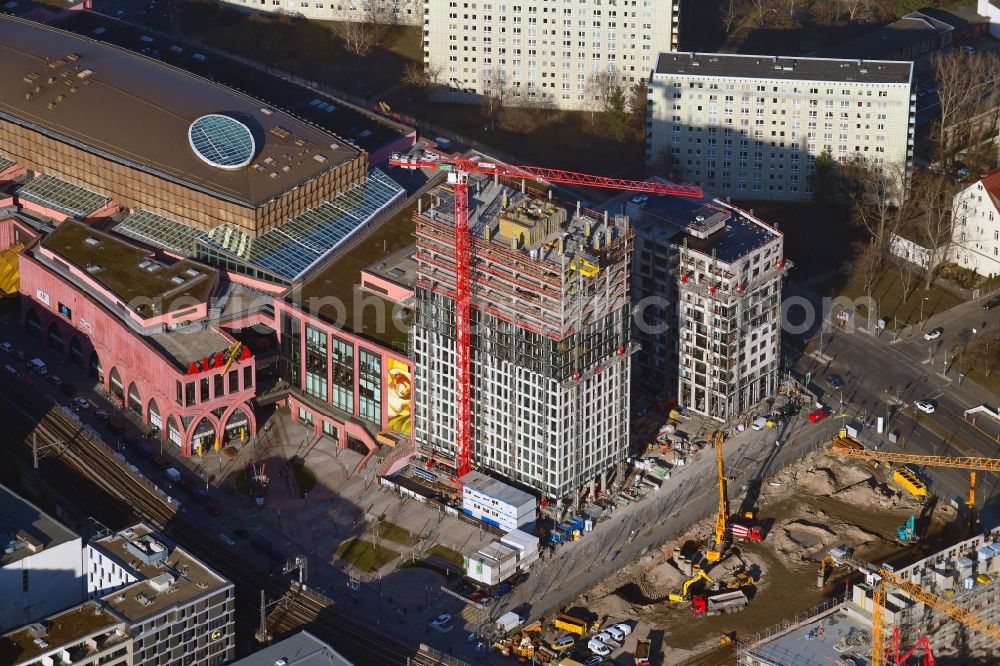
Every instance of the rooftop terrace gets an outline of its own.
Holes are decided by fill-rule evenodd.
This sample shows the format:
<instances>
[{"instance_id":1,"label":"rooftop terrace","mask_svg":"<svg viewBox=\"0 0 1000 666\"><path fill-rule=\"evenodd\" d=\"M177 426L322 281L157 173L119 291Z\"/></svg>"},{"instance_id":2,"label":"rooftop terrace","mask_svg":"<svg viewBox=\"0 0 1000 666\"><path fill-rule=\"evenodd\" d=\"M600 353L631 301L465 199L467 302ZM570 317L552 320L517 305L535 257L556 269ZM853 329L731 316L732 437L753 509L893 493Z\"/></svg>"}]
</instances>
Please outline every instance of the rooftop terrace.
<instances>
[{"instance_id":1,"label":"rooftop terrace","mask_svg":"<svg viewBox=\"0 0 1000 666\"><path fill-rule=\"evenodd\" d=\"M103 602L133 623L172 607L183 604L195 598L213 593L231 585L198 560L176 546L172 547L163 541L145 525L138 525L90 544L118 560L124 568L131 569L140 580L103 598ZM150 534L156 543L165 550L159 552L156 546L136 547L141 545L140 540ZM161 567L156 561L162 561Z\"/></svg>"},{"instance_id":2,"label":"rooftop terrace","mask_svg":"<svg viewBox=\"0 0 1000 666\"><path fill-rule=\"evenodd\" d=\"M126 631L120 620L92 601L6 634L0 638L0 663L16 666L30 663L43 656L66 648L74 661L123 641ZM94 638L93 645L75 646L89 638Z\"/></svg>"},{"instance_id":3,"label":"rooftop terrace","mask_svg":"<svg viewBox=\"0 0 1000 666\"><path fill-rule=\"evenodd\" d=\"M42 241L42 246L90 275L93 280L106 288L127 304L140 300L152 300L152 305L140 304L140 314L146 317L157 316L170 310L174 302L184 299L184 307L205 301L209 298L217 273L214 269L185 260L168 265L152 258L149 251L75 221L66 221Z\"/></svg>"},{"instance_id":4,"label":"rooftop terrace","mask_svg":"<svg viewBox=\"0 0 1000 666\"><path fill-rule=\"evenodd\" d=\"M5 567L28 556L79 538L76 534L29 501L17 495L4 486L0 484L0 547L0 567ZM13 546L12 552L6 553L6 546Z\"/></svg>"}]
</instances>

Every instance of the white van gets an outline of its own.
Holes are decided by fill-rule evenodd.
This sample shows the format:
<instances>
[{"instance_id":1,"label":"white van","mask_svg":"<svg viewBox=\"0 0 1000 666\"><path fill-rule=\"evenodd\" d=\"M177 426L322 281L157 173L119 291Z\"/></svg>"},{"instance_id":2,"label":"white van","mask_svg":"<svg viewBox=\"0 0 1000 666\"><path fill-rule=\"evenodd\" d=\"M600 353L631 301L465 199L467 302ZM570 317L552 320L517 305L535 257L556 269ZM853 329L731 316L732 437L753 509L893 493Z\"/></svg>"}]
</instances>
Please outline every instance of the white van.
<instances>
[{"instance_id":1,"label":"white van","mask_svg":"<svg viewBox=\"0 0 1000 666\"><path fill-rule=\"evenodd\" d=\"M766 427L767 423L767 419L763 417L758 417L752 422L751 426L753 430L758 431L762 430Z\"/></svg>"},{"instance_id":2,"label":"white van","mask_svg":"<svg viewBox=\"0 0 1000 666\"><path fill-rule=\"evenodd\" d=\"M34 358L29 361L28 364L29 369L36 374L41 375L45 375L48 373L46 363L39 358Z\"/></svg>"}]
</instances>

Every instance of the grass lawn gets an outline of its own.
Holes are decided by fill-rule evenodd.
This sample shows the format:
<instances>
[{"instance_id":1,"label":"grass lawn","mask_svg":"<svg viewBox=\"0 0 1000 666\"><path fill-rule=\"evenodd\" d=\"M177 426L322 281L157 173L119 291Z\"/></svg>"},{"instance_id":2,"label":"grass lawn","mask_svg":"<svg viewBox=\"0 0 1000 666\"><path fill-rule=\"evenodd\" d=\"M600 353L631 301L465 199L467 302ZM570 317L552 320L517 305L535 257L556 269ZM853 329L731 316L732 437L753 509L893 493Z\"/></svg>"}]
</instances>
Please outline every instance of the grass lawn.
<instances>
[{"instance_id":1,"label":"grass lawn","mask_svg":"<svg viewBox=\"0 0 1000 666\"><path fill-rule=\"evenodd\" d=\"M409 531L391 522L385 521L377 522L371 531L375 536L404 545L411 546L419 542L420 538Z\"/></svg>"},{"instance_id":2,"label":"grass lawn","mask_svg":"<svg viewBox=\"0 0 1000 666\"><path fill-rule=\"evenodd\" d=\"M893 317L898 319L900 327L906 324L915 324L919 322L922 315L924 319L964 302L960 297L933 284L927 291L923 287L923 281L918 278L904 301L903 294L903 287L896 265L891 265L874 285L872 296L879 306L879 316L888 318L890 322L887 330L891 330ZM818 285L820 293L836 294L853 299L863 297L864 281L860 274L852 273L845 284L838 288L836 283L827 283L825 289ZM864 308L859 306L857 314L862 317L868 316ZM843 278L835 278L839 282Z\"/></svg>"},{"instance_id":3,"label":"grass lawn","mask_svg":"<svg viewBox=\"0 0 1000 666\"><path fill-rule=\"evenodd\" d=\"M366 572L374 572L401 556L398 552L382 547L361 539L354 538L341 543L335 551L335 556Z\"/></svg>"},{"instance_id":4,"label":"grass lawn","mask_svg":"<svg viewBox=\"0 0 1000 666\"><path fill-rule=\"evenodd\" d=\"M315 473L307 466L303 465L301 466L293 466L297 487L300 493L307 493L315 486L316 482Z\"/></svg>"},{"instance_id":5,"label":"grass lawn","mask_svg":"<svg viewBox=\"0 0 1000 666\"><path fill-rule=\"evenodd\" d=\"M428 549L428 554L439 558L443 560L451 562L460 567L464 565L464 559L462 554L448 547L439 544L435 544Z\"/></svg>"}]
</instances>

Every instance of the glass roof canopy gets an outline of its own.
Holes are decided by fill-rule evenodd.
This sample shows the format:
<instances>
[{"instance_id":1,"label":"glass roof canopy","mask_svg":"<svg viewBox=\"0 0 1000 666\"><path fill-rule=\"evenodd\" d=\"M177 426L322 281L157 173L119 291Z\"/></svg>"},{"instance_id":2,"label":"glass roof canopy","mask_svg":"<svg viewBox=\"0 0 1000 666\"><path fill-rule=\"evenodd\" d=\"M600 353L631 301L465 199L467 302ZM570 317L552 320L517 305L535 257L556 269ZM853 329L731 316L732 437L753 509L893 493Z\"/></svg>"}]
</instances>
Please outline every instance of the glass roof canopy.
<instances>
[{"instance_id":1,"label":"glass roof canopy","mask_svg":"<svg viewBox=\"0 0 1000 666\"><path fill-rule=\"evenodd\" d=\"M18 197L74 217L83 218L98 209L106 205L110 200L109 198L69 183L47 174L43 174L36 177L17 190Z\"/></svg>"},{"instance_id":2,"label":"glass roof canopy","mask_svg":"<svg viewBox=\"0 0 1000 666\"><path fill-rule=\"evenodd\" d=\"M15 162L1 155L0 156L0 172L4 171L15 164Z\"/></svg>"},{"instance_id":3,"label":"glass roof canopy","mask_svg":"<svg viewBox=\"0 0 1000 666\"><path fill-rule=\"evenodd\" d=\"M247 166L254 157L256 148L253 136L249 128L234 118L218 114L208 114L197 119L189 126L188 135L190 146L201 160L212 166L223 169L235 170Z\"/></svg>"},{"instance_id":4,"label":"glass roof canopy","mask_svg":"<svg viewBox=\"0 0 1000 666\"><path fill-rule=\"evenodd\" d=\"M185 256L190 256L194 255L195 241L202 235L202 231L145 210L136 210L115 227L114 231L139 241L147 245L167 250Z\"/></svg>"},{"instance_id":5,"label":"glass roof canopy","mask_svg":"<svg viewBox=\"0 0 1000 666\"><path fill-rule=\"evenodd\" d=\"M405 196L405 190L379 170L372 168L364 182L324 203L297 216L281 226L257 238L250 237L230 225L220 225L199 238L199 243L209 248L224 252L243 262L249 263L277 276L292 281L367 226L377 214L395 201Z\"/></svg>"}]
</instances>

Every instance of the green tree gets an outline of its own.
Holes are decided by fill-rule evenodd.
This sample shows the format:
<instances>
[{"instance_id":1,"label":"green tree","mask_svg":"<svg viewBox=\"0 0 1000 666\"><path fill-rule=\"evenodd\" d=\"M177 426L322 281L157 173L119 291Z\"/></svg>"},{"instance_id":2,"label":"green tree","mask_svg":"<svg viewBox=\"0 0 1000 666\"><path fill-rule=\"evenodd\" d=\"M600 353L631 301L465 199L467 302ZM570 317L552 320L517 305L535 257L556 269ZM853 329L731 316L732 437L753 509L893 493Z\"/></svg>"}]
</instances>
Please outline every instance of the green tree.
<instances>
[{"instance_id":1,"label":"green tree","mask_svg":"<svg viewBox=\"0 0 1000 666\"><path fill-rule=\"evenodd\" d=\"M629 132L630 116L628 109L628 99L625 91L620 85L616 85L610 92L607 102L604 117L605 125L609 134L618 142L624 142Z\"/></svg>"}]
</instances>

